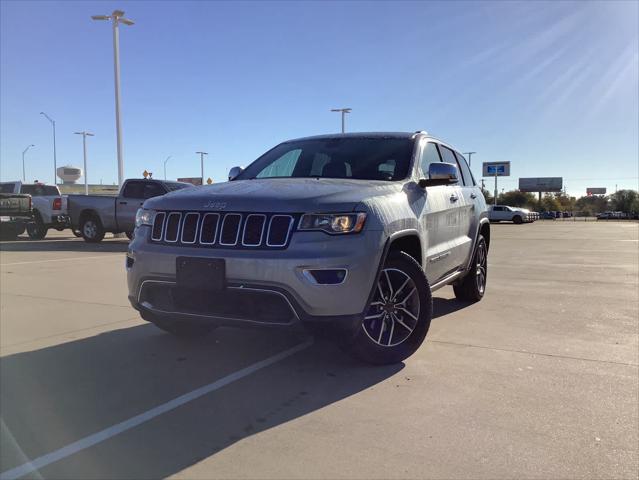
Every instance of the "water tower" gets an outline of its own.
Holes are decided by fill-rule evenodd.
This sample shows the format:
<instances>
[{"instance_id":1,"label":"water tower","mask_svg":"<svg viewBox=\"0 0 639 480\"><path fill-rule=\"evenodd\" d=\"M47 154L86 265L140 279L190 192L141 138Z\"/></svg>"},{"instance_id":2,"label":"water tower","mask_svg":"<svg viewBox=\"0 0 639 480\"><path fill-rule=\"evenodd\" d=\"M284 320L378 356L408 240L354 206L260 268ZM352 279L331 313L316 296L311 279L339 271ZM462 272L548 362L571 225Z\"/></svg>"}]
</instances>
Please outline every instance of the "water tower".
<instances>
[{"instance_id":1,"label":"water tower","mask_svg":"<svg viewBox=\"0 0 639 480\"><path fill-rule=\"evenodd\" d=\"M67 165L57 168L56 172L58 177L63 180L63 184L75 184L80 177L82 176L83 172L81 168Z\"/></svg>"}]
</instances>

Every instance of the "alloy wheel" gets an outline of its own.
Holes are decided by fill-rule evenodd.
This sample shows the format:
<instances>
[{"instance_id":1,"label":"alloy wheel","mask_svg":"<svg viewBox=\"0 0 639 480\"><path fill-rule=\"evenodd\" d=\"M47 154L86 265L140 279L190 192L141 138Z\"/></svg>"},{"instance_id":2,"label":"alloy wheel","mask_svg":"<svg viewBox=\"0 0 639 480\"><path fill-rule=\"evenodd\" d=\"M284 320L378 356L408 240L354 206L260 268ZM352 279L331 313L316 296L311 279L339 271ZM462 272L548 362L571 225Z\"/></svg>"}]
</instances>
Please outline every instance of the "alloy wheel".
<instances>
[{"instance_id":1,"label":"alloy wheel","mask_svg":"<svg viewBox=\"0 0 639 480\"><path fill-rule=\"evenodd\" d=\"M478 292L482 295L484 294L486 284L487 276L487 260L486 249L485 245L482 241L478 246L476 254L476 283Z\"/></svg>"},{"instance_id":2,"label":"alloy wheel","mask_svg":"<svg viewBox=\"0 0 639 480\"><path fill-rule=\"evenodd\" d=\"M420 310L419 294L414 282L408 274L396 268L383 268L376 286L375 294L363 321L363 328L368 337L376 344L385 347L394 347L404 342L413 332L419 320Z\"/></svg>"}]
</instances>

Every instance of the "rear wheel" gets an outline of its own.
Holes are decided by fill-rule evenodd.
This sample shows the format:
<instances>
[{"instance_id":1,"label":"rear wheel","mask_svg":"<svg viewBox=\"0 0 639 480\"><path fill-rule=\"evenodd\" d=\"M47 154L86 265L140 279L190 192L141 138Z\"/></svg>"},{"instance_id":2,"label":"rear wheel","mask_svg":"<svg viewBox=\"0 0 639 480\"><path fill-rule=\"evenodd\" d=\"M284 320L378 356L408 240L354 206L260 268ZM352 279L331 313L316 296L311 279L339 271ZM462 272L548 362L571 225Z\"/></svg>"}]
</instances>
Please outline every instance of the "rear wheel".
<instances>
[{"instance_id":1,"label":"rear wheel","mask_svg":"<svg viewBox=\"0 0 639 480\"><path fill-rule=\"evenodd\" d=\"M480 233L473 258L472 266L469 271L460 283L453 285L454 292L457 298L465 301L476 302L482 299L484 295L487 281L487 246L484 238Z\"/></svg>"},{"instance_id":2,"label":"rear wheel","mask_svg":"<svg viewBox=\"0 0 639 480\"><path fill-rule=\"evenodd\" d=\"M45 225L40 214L36 212L34 217L34 221L29 223L26 228L29 238L33 240L39 240L44 239L49 229Z\"/></svg>"},{"instance_id":3,"label":"rear wheel","mask_svg":"<svg viewBox=\"0 0 639 480\"><path fill-rule=\"evenodd\" d=\"M80 227L80 229L82 236L86 242L91 243L98 243L104 238L105 232L102 225L100 220L97 216L93 215L88 215L83 218Z\"/></svg>"},{"instance_id":4,"label":"rear wheel","mask_svg":"<svg viewBox=\"0 0 639 480\"><path fill-rule=\"evenodd\" d=\"M432 300L429 284L421 267L412 257L402 251L390 254L383 267L371 302L367 308L361 325L348 344L349 351L356 357L372 364L389 364L401 362L415 352L423 342L429 328L432 315Z\"/></svg>"}]
</instances>

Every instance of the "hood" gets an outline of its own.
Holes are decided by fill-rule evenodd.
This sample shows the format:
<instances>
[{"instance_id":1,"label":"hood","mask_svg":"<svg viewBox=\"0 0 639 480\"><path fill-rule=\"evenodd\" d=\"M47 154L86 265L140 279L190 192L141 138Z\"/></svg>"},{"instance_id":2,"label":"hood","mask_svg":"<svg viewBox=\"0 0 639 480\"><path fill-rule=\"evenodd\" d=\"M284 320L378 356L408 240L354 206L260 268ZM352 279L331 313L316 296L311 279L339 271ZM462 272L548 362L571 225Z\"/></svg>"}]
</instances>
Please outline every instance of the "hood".
<instances>
[{"instance_id":1,"label":"hood","mask_svg":"<svg viewBox=\"0 0 639 480\"><path fill-rule=\"evenodd\" d=\"M363 181L343 179L311 178L272 178L234 181L179 190L147 200L144 204L145 208L164 210L225 211L248 212L284 212L293 213L316 212L346 212L354 210L357 204L366 199L391 193L401 191L402 183L382 181Z\"/></svg>"}]
</instances>

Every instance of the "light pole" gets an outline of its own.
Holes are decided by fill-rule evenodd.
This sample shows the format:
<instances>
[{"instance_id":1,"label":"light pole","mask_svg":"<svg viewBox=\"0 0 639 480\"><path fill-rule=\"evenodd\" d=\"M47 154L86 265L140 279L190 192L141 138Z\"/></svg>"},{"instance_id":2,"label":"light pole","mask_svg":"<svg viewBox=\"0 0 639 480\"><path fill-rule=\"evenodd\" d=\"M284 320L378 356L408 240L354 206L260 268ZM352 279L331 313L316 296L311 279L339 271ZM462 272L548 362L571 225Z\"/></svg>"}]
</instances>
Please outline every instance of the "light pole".
<instances>
[{"instance_id":1,"label":"light pole","mask_svg":"<svg viewBox=\"0 0 639 480\"><path fill-rule=\"evenodd\" d=\"M84 169L84 173L83 171L84 176L85 190L85 195L88 195L88 188L87 165L87 160L86 137L89 136L94 136L94 134L86 131L80 132L73 132L76 134L83 136L83 147Z\"/></svg>"},{"instance_id":2,"label":"light pole","mask_svg":"<svg viewBox=\"0 0 639 480\"><path fill-rule=\"evenodd\" d=\"M172 156L170 155L165 159L164 164L164 180L167 180L166 169L166 165L168 161Z\"/></svg>"},{"instance_id":3,"label":"light pole","mask_svg":"<svg viewBox=\"0 0 639 480\"><path fill-rule=\"evenodd\" d=\"M123 17L124 12L119 10L114 10L111 15L95 15L91 17L94 20L111 20L113 29L114 66L115 86L115 101L116 123L117 152L118 162L118 181L120 188L124 180L124 166L121 127L120 104L120 73L119 50L119 23L130 26L135 23L129 19Z\"/></svg>"},{"instance_id":4,"label":"light pole","mask_svg":"<svg viewBox=\"0 0 639 480\"><path fill-rule=\"evenodd\" d=\"M208 155L208 153L206 152L202 152L200 151L195 153L200 155L201 163L201 169L202 185L204 185L204 155Z\"/></svg>"},{"instance_id":5,"label":"light pole","mask_svg":"<svg viewBox=\"0 0 639 480\"><path fill-rule=\"evenodd\" d=\"M30 148L36 146L32 144L29 144L22 153L22 157L23 177L23 183L26 182L26 178L25 161L25 155L26 153Z\"/></svg>"},{"instance_id":6,"label":"light pole","mask_svg":"<svg viewBox=\"0 0 639 480\"><path fill-rule=\"evenodd\" d=\"M40 112L41 116L42 115L51 123L53 131L53 149L54 171L54 185L57 185L57 168L56 145L56 124L55 120L51 119L45 112Z\"/></svg>"},{"instance_id":7,"label":"light pole","mask_svg":"<svg viewBox=\"0 0 639 480\"><path fill-rule=\"evenodd\" d=\"M478 152L466 152L463 154L468 156L468 160L469 168L471 165L471 156Z\"/></svg>"},{"instance_id":8,"label":"light pole","mask_svg":"<svg viewBox=\"0 0 639 480\"><path fill-rule=\"evenodd\" d=\"M352 109L350 108L340 108L338 109L331 109L331 112L341 112L341 133L345 133L345 114L350 113L351 113Z\"/></svg>"}]
</instances>

